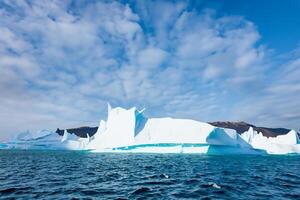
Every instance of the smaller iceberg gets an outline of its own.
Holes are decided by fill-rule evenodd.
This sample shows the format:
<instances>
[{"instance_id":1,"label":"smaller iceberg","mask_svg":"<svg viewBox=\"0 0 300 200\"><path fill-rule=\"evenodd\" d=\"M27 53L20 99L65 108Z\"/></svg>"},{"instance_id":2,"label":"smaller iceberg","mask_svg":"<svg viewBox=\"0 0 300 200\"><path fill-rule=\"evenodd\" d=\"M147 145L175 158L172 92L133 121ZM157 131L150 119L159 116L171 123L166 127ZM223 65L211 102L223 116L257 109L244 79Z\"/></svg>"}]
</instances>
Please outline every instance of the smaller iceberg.
<instances>
[{"instance_id":1,"label":"smaller iceberg","mask_svg":"<svg viewBox=\"0 0 300 200\"><path fill-rule=\"evenodd\" d=\"M40 130L42 131L32 132L28 131L24 132L21 133L11 140L1 145L0 148L4 149L20 149L43 150L83 150L89 141L89 138L80 138L76 136L65 131L64 132L63 137L58 134L54 132L47 130Z\"/></svg>"},{"instance_id":2,"label":"smaller iceberg","mask_svg":"<svg viewBox=\"0 0 300 200\"><path fill-rule=\"evenodd\" d=\"M300 142L299 137L296 131L292 130L286 134L284 135L279 135L276 137L267 137L263 136L263 134L256 131L255 132L251 126L249 130L241 134L242 139L245 141L253 147L253 148L258 149L264 150L269 154L291 154L300 153Z\"/></svg>"}]
</instances>

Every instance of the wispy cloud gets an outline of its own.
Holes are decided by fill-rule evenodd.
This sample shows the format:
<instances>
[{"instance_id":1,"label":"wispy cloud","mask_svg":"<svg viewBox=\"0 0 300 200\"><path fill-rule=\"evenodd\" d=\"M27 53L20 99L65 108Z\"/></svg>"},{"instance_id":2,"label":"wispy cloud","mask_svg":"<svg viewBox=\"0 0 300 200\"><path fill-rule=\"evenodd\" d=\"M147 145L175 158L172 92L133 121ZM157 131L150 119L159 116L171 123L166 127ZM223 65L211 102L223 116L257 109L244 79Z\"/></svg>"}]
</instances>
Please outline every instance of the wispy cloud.
<instances>
[{"instance_id":1,"label":"wispy cloud","mask_svg":"<svg viewBox=\"0 0 300 200\"><path fill-rule=\"evenodd\" d=\"M0 5L0 112L0 136L14 133L26 129L54 128L97 124L100 117L106 117L106 102L110 101L113 105L146 107L150 116L170 115L176 117L187 117L202 120L240 119L258 123L265 122L272 127L278 125L299 128L299 119L298 115L300 106L296 100L299 96L299 56L294 55L282 62L279 67L270 61L274 55L264 46L258 44L260 37L256 25L240 16L220 16L213 10L204 9L200 11L192 10L184 1L176 3L152 1L123 4L118 2L66 1L19 1L15 2L3 1Z\"/></svg>"}]
</instances>

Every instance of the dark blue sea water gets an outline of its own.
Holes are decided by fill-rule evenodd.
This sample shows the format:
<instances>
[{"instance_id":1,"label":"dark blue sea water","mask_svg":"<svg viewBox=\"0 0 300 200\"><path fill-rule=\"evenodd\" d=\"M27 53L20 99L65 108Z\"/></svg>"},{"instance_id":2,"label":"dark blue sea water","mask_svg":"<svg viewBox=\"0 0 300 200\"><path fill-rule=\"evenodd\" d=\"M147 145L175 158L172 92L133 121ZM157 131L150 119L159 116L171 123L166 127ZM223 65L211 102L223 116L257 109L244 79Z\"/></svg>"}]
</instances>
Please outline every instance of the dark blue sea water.
<instances>
[{"instance_id":1,"label":"dark blue sea water","mask_svg":"<svg viewBox=\"0 0 300 200\"><path fill-rule=\"evenodd\" d=\"M98 154L83 152L61 151L30 151L0 150L0 199L80 199L300 199L300 156L212 156L177 154Z\"/></svg>"}]
</instances>

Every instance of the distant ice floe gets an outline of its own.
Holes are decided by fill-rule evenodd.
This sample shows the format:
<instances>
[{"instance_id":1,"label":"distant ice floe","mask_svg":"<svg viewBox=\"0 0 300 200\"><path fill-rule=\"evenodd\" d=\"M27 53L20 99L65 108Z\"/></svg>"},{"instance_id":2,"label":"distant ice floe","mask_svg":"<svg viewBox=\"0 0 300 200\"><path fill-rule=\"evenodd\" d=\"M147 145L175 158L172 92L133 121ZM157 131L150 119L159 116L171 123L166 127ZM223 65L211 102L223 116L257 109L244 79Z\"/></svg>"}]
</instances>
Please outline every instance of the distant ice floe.
<instances>
[{"instance_id":1,"label":"distant ice floe","mask_svg":"<svg viewBox=\"0 0 300 200\"><path fill-rule=\"evenodd\" d=\"M143 110L139 111L134 107L130 109L125 109L120 107L112 108L109 104L108 109L108 116L106 121L101 120L97 131L93 137L80 138L73 134L66 132L61 136L53 132L44 130L35 133L27 132L22 133L12 140L4 144L0 144L0 148L31 149L47 149L86 150L96 152L144 153L191 153L215 155L234 154L287 154L300 153L300 141L297 133L293 130L286 134L271 138L264 137L261 133L255 132L251 126L248 131L239 135L235 130L215 127L207 123L186 119L160 118L148 118L144 116Z\"/></svg>"},{"instance_id":2,"label":"distant ice floe","mask_svg":"<svg viewBox=\"0 0 300 200\"><path fill-rule=\"evenodd\" d=\"M15 138L1 145L0 143L0 148L5 149L21 149L42 150L83 150L88 143L89 142L89 138L80 138L76 136L65 131L63 136L61 136L54 132L46 130L42 130L35 133L32 133L28 131L24 132L20 134Z\"/></svg>"}]
</instances>

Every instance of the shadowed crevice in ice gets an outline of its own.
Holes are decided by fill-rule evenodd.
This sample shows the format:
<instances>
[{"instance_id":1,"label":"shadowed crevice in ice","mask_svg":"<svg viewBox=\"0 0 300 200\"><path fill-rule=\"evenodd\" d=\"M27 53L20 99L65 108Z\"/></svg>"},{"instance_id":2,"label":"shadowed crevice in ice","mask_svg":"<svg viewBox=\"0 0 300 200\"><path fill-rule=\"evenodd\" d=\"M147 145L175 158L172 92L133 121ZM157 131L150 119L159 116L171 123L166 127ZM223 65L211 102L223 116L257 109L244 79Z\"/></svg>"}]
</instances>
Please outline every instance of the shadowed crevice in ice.
<instances>
[{"instance_id":1,"label":"shadowed crevice in ice","mask_svg":"<svg viewBox=\"0 0 300 200\"><path fill-rule=\"evenodd\" d=\"M206 139L207 144L214 145L223 145L240 147L244 147L251 148L251 145L249 144L240 137L240 135L236 134L236 132L234 130L228 129L225 131L225 129L219 128L215 128L208 136Z\"/></svg>"},{"instance_id":2,"label":"shadowed crevice in ice","mask_svg":"<svg viewBox=\"0 0 300 200\"><path fill-rule=\"evenodd\" d=\"M145 116L144 118L143 112L135 111L135 117L136 115L135 121L136 119L135 125L135 129L134 131L135 135L133 136L137 136L139 133L139 132L143 130L148 120Z\"/></svg>"}]
</instances>

